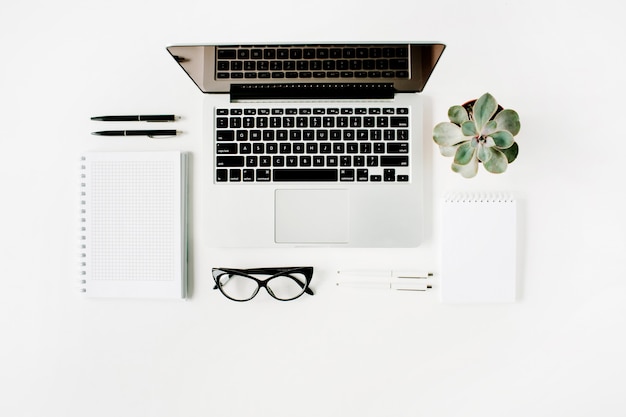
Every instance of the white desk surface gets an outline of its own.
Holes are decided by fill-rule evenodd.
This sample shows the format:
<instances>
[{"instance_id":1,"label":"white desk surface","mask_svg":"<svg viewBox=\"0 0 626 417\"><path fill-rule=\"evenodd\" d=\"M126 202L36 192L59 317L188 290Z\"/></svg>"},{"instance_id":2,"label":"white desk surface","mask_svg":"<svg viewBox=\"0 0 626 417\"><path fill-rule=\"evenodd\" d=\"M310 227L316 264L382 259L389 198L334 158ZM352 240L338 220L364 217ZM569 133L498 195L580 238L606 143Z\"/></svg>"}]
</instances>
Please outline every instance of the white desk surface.
<instances>
[{"instance_id":1,"label":"white desk surface","mask_svg":"<svg viewBox=\"0 0 626 417\"><path fill-rule=\"evenodd\" d=\"M0 278L0 416L356 416L625 416L624 392L626 304L626 214L623 122L626 66L622 42L626 37L621 1L600 0L591 2L433 1L317 1L299 7L292 1L112 1L99 3L65 0L11 3L2 7L0 85L1 150L0 155ZM393 250L360 249L216 250L203 245L201 194L201 94L164 50L170 44L225 42L349 41L435 40L449 45L425 90L425 131L446 118L448 107L489 92L521 115L520 156L503 176L484 173L469 181L453 173L428 136L426 142L427 227L425 243L417 249ZM191 246L192 298L186 302L95 300L81 298L73 289L77 270L77 157L82 150L177 149L193 153ZM341 291L334 286L333 271L342 268L439 268L440 198L448 191L512 191L520 201L519 301L504 305L447 305L439 303L437 288L427 293ZM313 264L315 296L284 304L265 297L243 304L229 302L211 288L211 266L297 265ZM98 139L89 134L98 128L89 116L115 113L128 114L172 112L184 116L176 127L186 132L174 140Z\"/></svg>"}]
</instances>

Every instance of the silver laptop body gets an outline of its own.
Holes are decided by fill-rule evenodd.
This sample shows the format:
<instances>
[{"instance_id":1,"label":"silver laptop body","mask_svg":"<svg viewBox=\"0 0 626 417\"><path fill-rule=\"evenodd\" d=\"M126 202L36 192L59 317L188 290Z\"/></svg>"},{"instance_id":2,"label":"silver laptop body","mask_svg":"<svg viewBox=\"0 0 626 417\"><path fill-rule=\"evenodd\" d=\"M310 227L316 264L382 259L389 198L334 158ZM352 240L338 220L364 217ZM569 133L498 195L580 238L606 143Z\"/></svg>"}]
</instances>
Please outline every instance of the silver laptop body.
<instances>
[{"instance_id":1,"label":"silver laptop body","mask_svg":"<svg viewBox=\"0 0 626 417\"><path fill-rule=\"evenodd\" d=\"M423 133L421 92L445 47L439 43L385 44L208 45L167 47L169 52L205 95L203 113L203 222L211 247L262 247L325 246L348 247L415 247L421 243L423 230Z\"/></svg>"}]
</instances>

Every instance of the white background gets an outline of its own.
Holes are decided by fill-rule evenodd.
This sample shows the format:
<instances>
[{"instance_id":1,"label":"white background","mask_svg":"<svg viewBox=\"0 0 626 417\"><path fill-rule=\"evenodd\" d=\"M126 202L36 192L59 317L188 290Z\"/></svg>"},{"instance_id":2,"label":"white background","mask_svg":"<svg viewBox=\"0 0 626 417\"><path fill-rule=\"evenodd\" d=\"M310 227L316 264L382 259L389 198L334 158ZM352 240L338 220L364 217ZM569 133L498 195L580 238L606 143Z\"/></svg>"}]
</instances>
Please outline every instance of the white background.
<instances>
[{"instance_id":1,"label":"white background","mask_svg":"<svg viewBox=\"0 0 626 417\"><path fill-rule=\"evenodd\" d=\"M395 0L242 1L4 1L0 15L0 193L0 415L7 416L523 416L625 416L626 236L624 178L624 7L620 1ZM397 250L358 249L216 250L203 245L202 210L201 94L165 51L169 44L226 42L365 41L440 41L449 45L425 90L426 241L420 248ZM98 149L125 150L172 149L192 152L192 298L187 302L82 299L77 293L78 153ZM519 268L518 302L504 305L449 305L439 303L437 288L427 293L340 291L334 284L333 271L345 267L439 269L441 195L450 191L510 191L519 198ZM453 173L428 136L435 123L446 120L447 108L488 92L521 115L520 156L504 175L481 173L469 181ZM315 296L283 304L263 294L250 303L232 303L211 289L211 266L270 266L313 264ZM176 127L186 133L175 139L97 139L89 133L103 127L89 116L164 112L183 115ZM487 263L490 253L475 253Z\"/></svg>"}]
</instances>

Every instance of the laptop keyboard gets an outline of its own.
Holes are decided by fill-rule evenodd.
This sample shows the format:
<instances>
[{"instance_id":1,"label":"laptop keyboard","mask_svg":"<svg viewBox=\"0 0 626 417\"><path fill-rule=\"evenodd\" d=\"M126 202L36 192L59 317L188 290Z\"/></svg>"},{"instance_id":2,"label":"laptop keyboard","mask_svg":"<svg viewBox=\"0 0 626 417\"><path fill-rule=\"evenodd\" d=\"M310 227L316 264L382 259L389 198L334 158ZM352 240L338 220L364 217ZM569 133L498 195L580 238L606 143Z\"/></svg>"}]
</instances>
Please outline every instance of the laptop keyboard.
<instances>
[{"instance_id":1,"label":"laptop keyboard","mask_svg":"<svg viewBox=\"0 0 626 417\"><path fill-rule=\"evenodd\" d=\"M286 79L317 80L382 80L409 79L409 45L372 45L333 45L259 46L217 46L216 51L216 78L223 80Z\"/></svg>"},{"instance_id":2,"label":"laptop keyboard","mask_svg":"<svg viewBox=\"0 0 626 417\"><path fill-rule=\"evenodd\" d=\"M378 106L350 106L324 105L316 103L310 107L221 107L215 109L215 182L406 182L410 181L410 108L390 105Z\"/></svg>"}]
</instances>

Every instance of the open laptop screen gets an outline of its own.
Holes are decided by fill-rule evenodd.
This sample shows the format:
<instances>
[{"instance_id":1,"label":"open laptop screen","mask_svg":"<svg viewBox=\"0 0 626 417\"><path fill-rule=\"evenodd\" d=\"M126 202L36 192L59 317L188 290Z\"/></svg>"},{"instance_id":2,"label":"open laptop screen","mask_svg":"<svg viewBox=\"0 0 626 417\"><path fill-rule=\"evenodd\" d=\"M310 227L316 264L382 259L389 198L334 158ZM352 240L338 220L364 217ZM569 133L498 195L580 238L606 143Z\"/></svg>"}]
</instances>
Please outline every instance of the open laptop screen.
<instances>
[{"instance_id":1,"label":"open laptop screen","mask_svg":"<svg viewBox=\"0 0 626 417\"><path fill-rule=\"evenodd\" d=\"M259 90L258 86L273 88L272 92L278 92L279 98L285 98L286 90L280 90L276 87L291 85L305 85L312 87L333 84L333 96L337 95L337 84L348 90L345 95L350 95L351 90L362 91L365 84L368 98L382 95L386 89L392 92L422 92L446 45L438 43L375 43L371 44L303 44L281 45L201 45L169 46L167 50L203 93L233 93L243 86L247 86L247 94ZM261 94L266 95L268 90L263 90ZM323 94L318 87L317 94ZM249 86L257 86L254 90Z\"/></svg>"}]
</instances>

